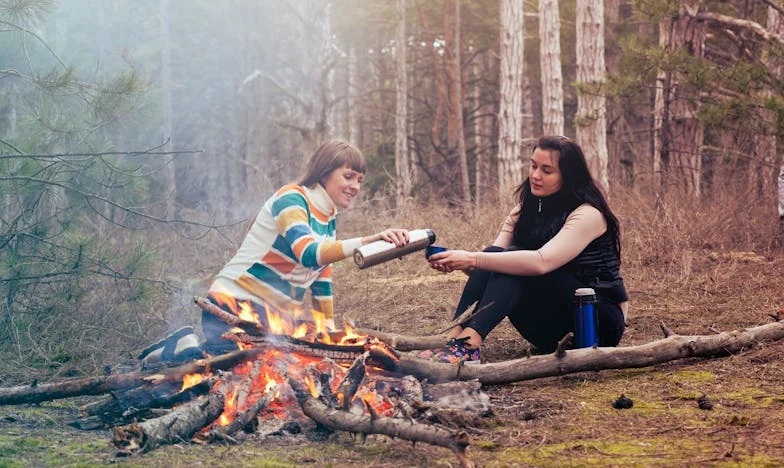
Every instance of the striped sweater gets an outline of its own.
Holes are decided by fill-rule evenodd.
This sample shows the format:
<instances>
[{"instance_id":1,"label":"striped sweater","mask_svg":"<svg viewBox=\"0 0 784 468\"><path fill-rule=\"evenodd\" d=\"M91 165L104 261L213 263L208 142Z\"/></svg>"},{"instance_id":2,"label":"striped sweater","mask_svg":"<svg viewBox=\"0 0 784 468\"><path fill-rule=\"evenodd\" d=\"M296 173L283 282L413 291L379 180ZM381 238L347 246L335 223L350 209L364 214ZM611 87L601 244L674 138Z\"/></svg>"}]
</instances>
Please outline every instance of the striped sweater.
<instances>
[{"instance_id":1,"label":"striped sweater","mask_svg":"<svg viewBox=\"0 0 784 468\"><path fill-rule=\"evenodd\" d=\"M317 183L314 188L295 185L284 186L266 202L251 226L236 254L223 268L210 288L210 292L228 294L238 300L250 301L256 305L267 304L292 318L310 320L309 312L303 310L303 299L309 287L311 294L313 307L329 318L333 317L333 296L331 278L331 263L348 257L361 243L361 238L356 238L342 241L336 240L336 207L322 186Z\"/></svg>"}]
</instances>

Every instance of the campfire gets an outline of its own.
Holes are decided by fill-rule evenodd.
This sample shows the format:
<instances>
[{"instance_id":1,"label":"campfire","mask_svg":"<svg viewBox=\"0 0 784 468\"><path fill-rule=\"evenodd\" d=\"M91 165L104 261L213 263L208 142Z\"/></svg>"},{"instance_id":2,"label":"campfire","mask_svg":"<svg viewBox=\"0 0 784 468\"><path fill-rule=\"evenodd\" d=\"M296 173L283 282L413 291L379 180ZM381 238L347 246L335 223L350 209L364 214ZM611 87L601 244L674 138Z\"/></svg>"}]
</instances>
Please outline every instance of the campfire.
<instances>
[{"instance_id":1,"label":"campfire","mask_svg":"<svg viewBox=\"0 0 784 468\"><path fill-rule=\"evenodd\" d=\"M443 385L428 385L398 373L399 353L377 338L358 334L347 324L343 330L327 330L323 314L312 310L313 321L301 323L270 309L261 317L246 303L222 294L214 298L232 314L207 299L195 297L196 305L234 327L223 338L237 343L238 351L196 362L195 372L182 371L178 376L162 370L158 378L149 380L143 398L138 388L113 395L111 410L104 401L82 407L84 418L78 423L84 428L96 422L115 425L113 441L121 456L150 450L160 445L183 439L204 443L220 441L235 443L247 433L277 434L301 432L303 426L314 421L322 428L368 434L377 433L451 448L464 465L470 464L466 454L468 436L463 430L430 424L442 420L445 411L463 411L448 403L426 404L427 397L459 393L463 396L449 400L464 406L469 393L484 399L477 407L480 413L489 414L489 405L477 382L460 382ZM152 407L169 409L163 416L140 419L156 415Z\"/></svg>"},{"instance_id":2,"label":"campfire","mask_svg":"<svg viewBox=\"0 0 784 468\"><path fill-rule=\"evenodd\" d=\"M154 371L148 369L49 383L37 383L0 389L0 405L34 403L82 395L110 395L81 407L81 416L71 424L83 430L114 428L113 441L119 456L128 456L155 449L160 445L188 441L200 443L236 443L253 433L268 437L315 431L344 431L360 435L378 434L415 442L423 442L451 449L462 466L470 466L467 430L482 424L482 417L491 415L488 395L481 391L481 385L497 385L582 371L642 367L683 358L711 358L741 352L762 343L784 339L784 313L770 314L774 322L749 328L703 335L678 335L661 323L664 338L631 347L568 349L571 333L566 334L553 354L535 355L501 362L473 365L435 363L397 352L431 348L444 340L442 336L408 336L363 329L328 330L317 312L312 322L298 323L270 311L258 318L247 305L233 303L234 313L227 312L206 299L196 298L198 306L234 327L223 337L237 343L238 350Z\"/></svg>"}]
</instances>

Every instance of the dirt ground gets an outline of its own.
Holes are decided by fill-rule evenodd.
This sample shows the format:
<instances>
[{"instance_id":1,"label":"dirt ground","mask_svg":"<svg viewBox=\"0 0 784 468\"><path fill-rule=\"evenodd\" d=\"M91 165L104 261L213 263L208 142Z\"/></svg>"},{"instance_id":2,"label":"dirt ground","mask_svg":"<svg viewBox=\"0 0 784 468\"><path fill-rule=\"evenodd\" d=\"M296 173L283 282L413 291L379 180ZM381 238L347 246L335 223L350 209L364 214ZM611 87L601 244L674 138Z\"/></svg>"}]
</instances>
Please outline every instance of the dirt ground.
<instances>
[{"instance_id":1,"label":"dirt ground","mask_svg":"<svg viewBox=\"0 0 784 468\"><path fill-rule=\"evenodd\" d=\"M784 466L784 342L765 343L735 355L709 359L686 359L643 368L579 373L485 388L493 404L494 415L467 429L471 437L470 456L479 466ZM140 457L115 459L108 431L80 431L67 426L87 397L33 405L0 407L0 466L100 466L118 463L129 466L371 466L456 466L457 460L449 450L372 435L365 440L346 434L335 434L318 442L304 436L249 438L239 445L198 445L185 443L162 447ZM636 345L661 338L660 322L679 334L707 334L770 323L770 314L784 313L784 257L783 253L715 252L708 250L694 253L686 269L652 263L643 269L634 265L625 271L628 288L634 300L622 346ZM362 271L345 261L336 267L336 294L339 310L362 326L409 334L434 333L447 322L465 278L461 273L440 274L428 269L420 259L407 258ZM488 339L482 349L483 360L493 362L523 356L528 346L506 321ZM631 409L614 409L611 403L622 394L634 401ZM701 409L698 399L711 401L713 409Z\"/></svg>"}]
</instances>

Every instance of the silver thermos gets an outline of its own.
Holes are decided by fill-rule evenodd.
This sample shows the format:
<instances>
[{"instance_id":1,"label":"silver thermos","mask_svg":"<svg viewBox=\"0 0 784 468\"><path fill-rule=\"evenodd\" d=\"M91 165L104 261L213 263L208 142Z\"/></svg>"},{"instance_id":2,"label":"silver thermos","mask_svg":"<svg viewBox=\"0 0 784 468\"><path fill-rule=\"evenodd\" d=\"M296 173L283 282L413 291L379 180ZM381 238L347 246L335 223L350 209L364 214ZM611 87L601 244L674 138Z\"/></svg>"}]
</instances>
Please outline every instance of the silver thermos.
<instances>
[{"instance_id":1,"label":"silver thermos","mask_svg":"<svg viewBox=\"0 0 784 468\"><path fill-rule=\"evenodd\" d=\"M370 243L360 247L354 250L354 260L357 266L361 269L367 268L393 259L400 258L410 253L422 250L435 242L436 236L432 230L428 229L409 230L409 242L401 247L396 247L394 243L381 240Z\"/></svg>"}]
</instances>

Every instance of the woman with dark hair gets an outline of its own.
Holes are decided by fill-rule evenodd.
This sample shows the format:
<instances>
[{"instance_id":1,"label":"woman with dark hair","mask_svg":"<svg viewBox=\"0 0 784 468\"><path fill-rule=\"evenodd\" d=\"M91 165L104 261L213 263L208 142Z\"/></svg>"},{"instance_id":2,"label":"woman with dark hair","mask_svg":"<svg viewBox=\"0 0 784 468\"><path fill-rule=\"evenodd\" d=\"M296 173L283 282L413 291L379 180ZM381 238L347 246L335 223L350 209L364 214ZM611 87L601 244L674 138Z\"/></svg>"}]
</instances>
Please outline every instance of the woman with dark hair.
<instances>
[{"instance_id":1,"label":"woman with dark hair","mask_svg":"<svg viewBox=\"0 0 784 468\"><path fill-rule=\"evenodd\" d=\"M267 312L271 312L294 326L317 321L316 314L326 329L334 329L331 264L352 255L355 248L380 239L401 246L409 242L408 230L388 229L372 235L344 240L336 240L336 221L338 208L346 208L358 194L366 171L366 162L362 152L345 141L333 140L320 145L307 163L304 174L298 182L284 186L268 199L251 224L236 254L220 271L209 289L208 298L226 311L239 315L244 305L265 324ZM140 359L176 361L185 360L200 352L192 328L186 327L144 350ZM202 349L213 356L237 348L235 343L222 339L221 335L230 330L230 326L207 312L202 312L202 327L206 340ZM303 299L309 289L313 308L303 308Z\"/></svg>"},{"instance_id":2,"label":"woman with dark hair","mask_svg":"<svg viewBox=\"0 0 784 468\"><path fill-rule=\"evenodd\" d=\"M582 150L576 142L563 136L543 136L537 142L530 160L528 177L516 191L520 202L509 214L492 246L481 252L450 250L432 255L428 259L432 268L445 272L462 270L470 275L455 311L456 319L474 303L477 312L450 333L450 340L443 349L420 353L422 357L444 362L479 361L479 347L491 330L507 316L519 332L541 352L553 352L561 338L574 329L574 291L579 288L594 288L597 298L598 334L599 346L616 346L622 337L628 298L620 271L620 232L618 220L610 209L604 196L591 176Z\"/></svg>"}]
</instances>

